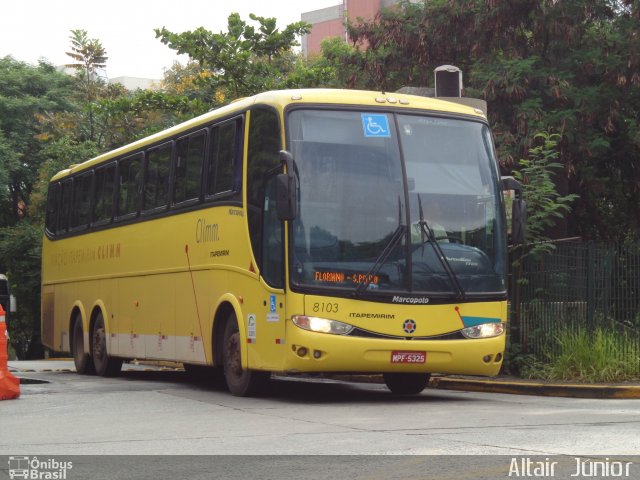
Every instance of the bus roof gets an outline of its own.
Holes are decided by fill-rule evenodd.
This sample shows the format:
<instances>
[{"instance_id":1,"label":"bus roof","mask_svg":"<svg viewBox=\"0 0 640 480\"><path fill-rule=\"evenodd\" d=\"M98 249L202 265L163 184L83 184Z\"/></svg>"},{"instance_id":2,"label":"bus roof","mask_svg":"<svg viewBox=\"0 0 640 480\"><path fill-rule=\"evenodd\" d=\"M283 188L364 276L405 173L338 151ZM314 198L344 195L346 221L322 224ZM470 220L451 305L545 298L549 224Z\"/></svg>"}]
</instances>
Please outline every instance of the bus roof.
<instances>
[{"instance_id":1,"label":"bus roof","mask_svg":"<svg viewBox=\"0 0 640 480\"><path fill-rule=\"evenodd\" d=\"M264 92L250 97L239 99L225 106L214 109L202 115L121 147L110 151L81 163L71 165L68 169L63 170L54 175L50 181L58 180L73 173L82 171L102 162L130 153L180 133L189 131L201 125L205 126L213 120L244 111L256 104L264 104L271 105L281 110L292 104L307 104L340 105L382 107L416 109L474 116L480 118L486 118L482 111L460 104L435 98L389 92L335 89L297 89L293 90L281 90Z\"/></svg>"}]
</instances>

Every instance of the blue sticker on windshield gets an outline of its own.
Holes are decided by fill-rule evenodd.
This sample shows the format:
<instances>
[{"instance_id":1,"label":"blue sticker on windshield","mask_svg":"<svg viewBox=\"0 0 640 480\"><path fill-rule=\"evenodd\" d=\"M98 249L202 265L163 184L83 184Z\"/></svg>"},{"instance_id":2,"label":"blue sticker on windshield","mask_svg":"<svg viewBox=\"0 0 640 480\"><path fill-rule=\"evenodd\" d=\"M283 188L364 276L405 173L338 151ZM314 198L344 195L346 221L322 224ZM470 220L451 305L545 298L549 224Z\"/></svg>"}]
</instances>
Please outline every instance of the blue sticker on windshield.
<instances>
[{"instance_id":1,"label":"blue sticker on windshield","mask_svg":"<svg viewBox=\"0 0 640 480\"><path fill-rule=\"evenodd\" d=\"M364 137L378 137L387 138L391 136L388 118L386 114L361 113L364 132Z\"/></svg>"}]
</instances>

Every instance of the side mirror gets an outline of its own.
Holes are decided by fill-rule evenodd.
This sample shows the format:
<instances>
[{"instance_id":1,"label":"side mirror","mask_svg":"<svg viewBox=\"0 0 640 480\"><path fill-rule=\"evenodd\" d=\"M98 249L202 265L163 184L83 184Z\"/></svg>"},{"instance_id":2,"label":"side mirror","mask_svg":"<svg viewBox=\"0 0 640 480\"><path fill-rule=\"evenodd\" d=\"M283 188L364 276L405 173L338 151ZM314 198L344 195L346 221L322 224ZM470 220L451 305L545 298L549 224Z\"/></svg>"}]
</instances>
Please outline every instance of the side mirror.
<instances>
[{"instance_id":1,"label":"side mirror","mask_svg":"<svg viewBox=\"0 0 640 480\"><path fill-rule=\"evenodd\" d=\"M509 176L501 177L501 183L503 191L507 191L511 190L515 192L515 197L512 202L511 229L511 239L514 244L519 245L524 243L527 219L527 214L526 203L522 197L522 185L514 178Z\"/></svg>"},{"instance_id":2,"label":"side mirror","mask_svg":"<svg viewBox=\"0 0 640 480\"><path fill-rule=\"evenodd\" d=\"M288 151L282 150L280 153L280 158L283 164L286 168L286 173L278 174L276 178L276 202L278 217L281 221L290 221L296 218L297 214L297 179L294 170L294 162L292 154Z\"/></svg>"},{"instance_id":3,"label":"side mirror","mask_svg":"<svg viewBox=\"0 0 640 480\"><path fill-rule=\"evenodd\" d=\"M512 242L517 245L523 244L525 239L525 233L527 217L526 202L522 199L517 198L513 201L512 208Z\"/></svg>"}]
</instances>

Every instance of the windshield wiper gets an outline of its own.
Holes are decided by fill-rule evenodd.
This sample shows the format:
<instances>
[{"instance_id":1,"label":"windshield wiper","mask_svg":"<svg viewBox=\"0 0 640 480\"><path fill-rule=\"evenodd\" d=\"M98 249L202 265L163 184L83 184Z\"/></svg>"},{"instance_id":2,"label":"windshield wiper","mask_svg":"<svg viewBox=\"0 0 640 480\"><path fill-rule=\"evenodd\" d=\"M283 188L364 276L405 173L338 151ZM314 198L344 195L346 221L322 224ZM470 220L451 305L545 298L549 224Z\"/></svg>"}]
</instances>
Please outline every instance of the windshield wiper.
<instances>
[{"instance_id":1,"label":"windshield wiper","mask_svg":"<svg viewBox=\"0 0 640 480\"><path fill-rule=\"evenodd\" d=\"M384 264L391 253L405 234L406 230L406 226L401 224L396 229L373 265L365 275L363 282L359 283L355 291L356 295L360 293L371 284L373 278Z\"/></svg>"},{"instance_id":2,"label":"windshield wiper","mask_svg":"<svg viewBox=\"0 0 640 480\"><path fill-rule=\"evenodd\" d=\"M402 224L402 211L400 199L398 197L399 219L399 225L393 233L391 237L387 242L383 250L367 273L365 274L364 281L359 284L354 291L354 295L358 295L371 284L373 278L384 264L391 253L404 236L407 230L407 226Z\"/></svg>"},{"instance_id":3,"label":"windshield wiper","mask_svg":"<svg viewBox=\"0 0 640 480\"><path fill-rule=\"evenodd\" d=\"M425 234L433 248L442 266L456 290L458 298L464 300L466 297L464 290L443 251L436 239L433 231L424 218L424 213L420 194L417 194L419 211L419 223L421 231L421 237L423 244Z\"/></svg>"}]
</instances>

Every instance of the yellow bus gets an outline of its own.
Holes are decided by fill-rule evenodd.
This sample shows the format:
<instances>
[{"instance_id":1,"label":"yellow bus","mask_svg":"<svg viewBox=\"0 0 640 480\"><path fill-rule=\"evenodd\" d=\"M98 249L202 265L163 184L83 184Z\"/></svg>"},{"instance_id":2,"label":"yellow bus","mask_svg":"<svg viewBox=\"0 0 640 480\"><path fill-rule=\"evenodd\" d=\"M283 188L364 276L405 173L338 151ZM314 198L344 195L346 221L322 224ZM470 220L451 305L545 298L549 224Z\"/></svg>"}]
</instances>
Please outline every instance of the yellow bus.
<instances>
[{"instance_id":1,"label":"yellow bus","mask_svg":"<svg viewBox=\"0 0 640 480\"><path fill-rule=\"evenodd\" d=\"M421 393L431 373L497 375L503 359L506 317L506 231L502 191L514 182L501 180L488 123L481 110L432 98L364 91L312 89L268 92L244 99L57 173L50 181L42 257L42 340L53 351L72 352L78 374L116 375L126 359L167 360L184 363L186 369L220 368L233 395L252 395L264 390L272 373L336 372L381 373L392 393Z\"/></svg>"}]
</instances>

